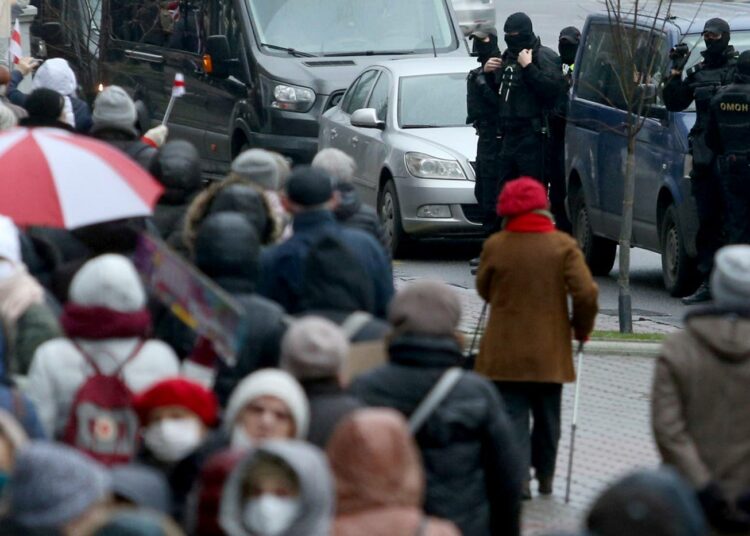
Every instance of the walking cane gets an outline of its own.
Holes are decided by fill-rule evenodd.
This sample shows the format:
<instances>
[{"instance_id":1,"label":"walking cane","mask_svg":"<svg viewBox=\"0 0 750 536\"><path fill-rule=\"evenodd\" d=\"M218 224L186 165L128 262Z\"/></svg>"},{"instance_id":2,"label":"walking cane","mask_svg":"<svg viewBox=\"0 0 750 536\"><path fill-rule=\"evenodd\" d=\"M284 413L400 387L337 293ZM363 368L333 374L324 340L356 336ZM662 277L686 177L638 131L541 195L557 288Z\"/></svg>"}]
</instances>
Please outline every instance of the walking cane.
<instances>
[{"instance_id":1,"label":"walking cane","mask_svg":"<svg viewBox=\"0 0 750 536\"><path fill-rule=\"evenodd\" d=\"M482 309L472 340L468 354L468 357L472 355L476 346L476 343L478 339L479 333L485 319L486 314L488 306L488 302L485 302Z\"/></svg>"},{"instance_id":2,"label":"walking cane","mask_svg":"<svg viewBox=\"0 0 750 536\"><path fill-rule=\"evenodd\" d=\"M584 341L580 341L578 345L577 354L577 376L575 390L572 421L571 426L571 437L567 473L567 477L565 497L565 503L568 504L570 496L572 473L572 469L574 456L575 440L580 393L583 368L583 355Z\"/></svg>"}]
</instances>

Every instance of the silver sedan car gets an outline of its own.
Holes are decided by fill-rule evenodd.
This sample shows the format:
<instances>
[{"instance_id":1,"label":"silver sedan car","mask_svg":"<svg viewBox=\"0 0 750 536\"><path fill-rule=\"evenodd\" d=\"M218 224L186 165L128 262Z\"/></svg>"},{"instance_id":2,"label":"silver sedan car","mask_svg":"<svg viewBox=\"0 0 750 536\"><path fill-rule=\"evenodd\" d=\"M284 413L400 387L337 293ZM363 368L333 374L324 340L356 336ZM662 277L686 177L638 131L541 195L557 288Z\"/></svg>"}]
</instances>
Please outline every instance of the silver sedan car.
<instances>
[{"instance_id":1,"label":"silver sedan car","mask_svg":"<svg viewBox=\"0 0 750 536\"><path fill-rule=\"evenodd\" d=\"M475 58L453 58L443 57L383 61L369 67L351 84L340 103L321 117L318 148L336 147L353 157L358 166L354 181L363 201L377 207L390 239L393 255L401 254L412 239L422 237L476 236L481 234L481 215L474 193L474 168L477 140L474 128L466 124L466 81L468 72L478 66Z\"/></svg>"}]
</instances>

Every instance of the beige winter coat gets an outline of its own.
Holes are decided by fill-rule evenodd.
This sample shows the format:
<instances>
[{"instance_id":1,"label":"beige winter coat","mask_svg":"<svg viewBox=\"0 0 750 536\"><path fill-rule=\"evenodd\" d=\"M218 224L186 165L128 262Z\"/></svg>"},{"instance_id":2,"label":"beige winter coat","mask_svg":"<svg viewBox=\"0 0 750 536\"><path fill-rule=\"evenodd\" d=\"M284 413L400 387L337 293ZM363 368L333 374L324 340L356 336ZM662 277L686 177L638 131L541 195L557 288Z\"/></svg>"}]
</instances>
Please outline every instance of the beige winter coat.
<instances>
[{"instance_id":1,"label":"beige winter coat","mask_svg":"<svg viewBox=\"0 0 750 536\"><path fill-rule=\"evenodd\" d=\"M664 462L673 466L687 478L697 490L711 481L717 482L730 501L750 490L750 335L750 319L714 314L688 317L686 331L671 336L665 343L656 365L652 397L652 423L656 442Z\"/></svg>"}]
</instances>

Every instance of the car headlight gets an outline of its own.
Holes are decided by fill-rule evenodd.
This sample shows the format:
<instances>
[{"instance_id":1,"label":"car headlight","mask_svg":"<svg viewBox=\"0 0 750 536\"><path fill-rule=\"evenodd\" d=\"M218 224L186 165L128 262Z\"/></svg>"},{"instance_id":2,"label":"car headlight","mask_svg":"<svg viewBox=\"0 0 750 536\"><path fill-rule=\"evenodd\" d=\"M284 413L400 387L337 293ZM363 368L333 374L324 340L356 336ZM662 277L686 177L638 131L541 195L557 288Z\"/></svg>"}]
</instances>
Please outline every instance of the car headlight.
<instances>
[{"instance_id":1,"label":"car headlight","mask_svg":"<svg viewBox=\"0 0 750 536\"><path fill-rule=\"evenodd\" d=\"M435 158L425 154L419 153L408 153L404 156L407 169L412 176L420 178L439 179L452 179L457 180L466 179L466 176L458 161Z\"/></svg>"},{"instance_id":2,"label":"car headlight","mask_svg":"<svg viewBox=\"0 0 750 536\"><path fill-rule=\"evenodd\" d=\"M308 88L295 86L284 84L274 84L272 89L273 99L270 106L277 109L301 112L306 112L311 109L316 99L316 95L314 91Z\"/></svg>"}]
</instances>

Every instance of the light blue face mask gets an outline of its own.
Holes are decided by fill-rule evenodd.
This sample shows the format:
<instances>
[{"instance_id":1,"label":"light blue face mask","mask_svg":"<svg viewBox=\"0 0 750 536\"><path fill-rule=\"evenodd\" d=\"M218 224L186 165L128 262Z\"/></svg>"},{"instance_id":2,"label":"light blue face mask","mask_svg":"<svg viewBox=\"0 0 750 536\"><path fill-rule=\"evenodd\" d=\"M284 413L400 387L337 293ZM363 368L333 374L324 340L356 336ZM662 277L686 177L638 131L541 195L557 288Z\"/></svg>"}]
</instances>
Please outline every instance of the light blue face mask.
<instances>
[{"instance_id":1,"label":"light blue face mask","mask_svg":"<svg viewBox=\"0 0 750 536\"><path fill-rule=\"evenodd\" d=\"M9 473L8 473L4 471L0 471L0 495L2 495L5 490L6 487L10 477Z\"/></svg>"}]
</instances>

